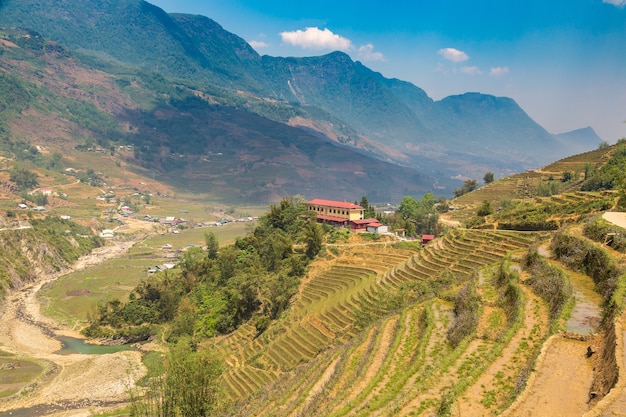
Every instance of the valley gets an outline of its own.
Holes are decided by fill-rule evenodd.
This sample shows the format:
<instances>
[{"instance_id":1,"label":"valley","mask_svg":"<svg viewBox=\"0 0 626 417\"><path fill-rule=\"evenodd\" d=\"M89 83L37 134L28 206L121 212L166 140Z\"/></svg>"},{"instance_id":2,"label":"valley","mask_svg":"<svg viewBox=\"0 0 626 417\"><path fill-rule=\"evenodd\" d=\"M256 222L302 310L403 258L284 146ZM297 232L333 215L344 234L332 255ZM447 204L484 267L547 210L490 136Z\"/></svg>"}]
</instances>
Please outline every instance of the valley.
<instances>
[{"instance_id":1,"label":"valley","mask_svg":"<svg viewBox=\"0 0 626 417\"><path fill-rule=\"evenodd\" d=\"M368 416L626 416L626 319L626 137L609 144L588 127L554 135L535 122L514 99L471 91L433 99L418 85L384 76L351 57L356 45L313 57L276 57L260 54L249 43L206 16L170 13L141 0L0 0L0 415L23 417ZM509 82L507 66L481 70L460 49L434 49L455 75Z\"/></svg>"}]
</instances>

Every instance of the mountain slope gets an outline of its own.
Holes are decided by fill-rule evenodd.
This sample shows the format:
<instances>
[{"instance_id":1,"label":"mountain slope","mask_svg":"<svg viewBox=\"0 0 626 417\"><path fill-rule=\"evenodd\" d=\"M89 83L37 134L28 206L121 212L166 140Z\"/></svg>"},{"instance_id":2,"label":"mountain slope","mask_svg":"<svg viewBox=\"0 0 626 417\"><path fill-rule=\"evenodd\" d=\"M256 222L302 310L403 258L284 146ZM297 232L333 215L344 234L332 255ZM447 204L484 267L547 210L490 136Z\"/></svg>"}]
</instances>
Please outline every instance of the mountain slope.
<instances>
[{"instance_id":1,"label":"mountain slope","mask_svg":"<svg viewBox=\"0 0 626 417\"><path fill-rule=\"evenodd\" d=\"M432 190L433 180L413 169L390 164L281 123L276 122L243 109L217 104L213 98L182 84L175 84L161 77L140 72L114 75L82 66L68 54L46 46L41 53L27 48L32 37L24 32L14 32L6 36L12 41L0 46L3 55L0 61L0 112L7 134L0 146L7 156L25 158L23 141L33 148L32 160L43 166L50 157L37 152L36 148L45 149L48 155L58 152L68 160L75 160L74 167L88 169L79 165L82 158L78 152L97 146L114 157L140 168L149 168L157 179L231 203L275 201L290 195L302 194L309 198L322 195L328 198L355 200L366 194L379 201L397 200L408 194L421 194ZM118 145L128 145L134 152L120 152Z\"/></svg>"},{"instance_id":2,"label":"mountain slope","mask_svg":"<svg viewBox=\"0 0 626 417\"><path fill-rule=\"evenodd\" d=\"M422 90L410 83L385 78L339 51L319 57L295 58L260 57L243 39L226 31L209 18L182 14L168 14L157 7L140 0L99 1L1 0L0 16L3 26L26 28L82 54L83 60L103 70L118 73L141 71L152 72L176 79L186 88L190 87L223 104L250 111L278 122L304 128L310 134L356 148L359 153L419 170L424 175L432 176L448 190L458 186L457 176L479 178L488 170L500 174L540 166L580 150L566 141L559 141L531 119L513 100L477 93L469 93L434 101Z\"/></svg>"},{"instance_id":3,"label":"mountain slope","mask_svg":"<svg viewBox=\"0 0 626 417\"><path fill-rule=\"evenodd\" d=\"M584 128L578 129L572 131L561 133L556 135L558 141L569 149L575 149L575 153L581 153L587 151L590 147L594 147L598 145L603 141L591 127Z\"/></svg>"},{"instance_id":4,"label":"mountain slope","mask_svg":"<svg viewBox=\"0 0 626 417\"><path fill-rule=\"evenodd\" d=\"M230 88L245 88L253 90L258 87L256 81L251 80L248 73L254 73L255 62L261 62L257 53L242 39L222 29L217 23L206 17L186 15L170 15L154 5L141 0L89 0L78 2L70 0L55 1L45 0L5 0L0 3L0 11L3 27L26 28L36 31L48 39L54 40L83 53L105 59L111 59L147 70L160 72L171 77L222 84Z\"/></svg>"}]
</instances>

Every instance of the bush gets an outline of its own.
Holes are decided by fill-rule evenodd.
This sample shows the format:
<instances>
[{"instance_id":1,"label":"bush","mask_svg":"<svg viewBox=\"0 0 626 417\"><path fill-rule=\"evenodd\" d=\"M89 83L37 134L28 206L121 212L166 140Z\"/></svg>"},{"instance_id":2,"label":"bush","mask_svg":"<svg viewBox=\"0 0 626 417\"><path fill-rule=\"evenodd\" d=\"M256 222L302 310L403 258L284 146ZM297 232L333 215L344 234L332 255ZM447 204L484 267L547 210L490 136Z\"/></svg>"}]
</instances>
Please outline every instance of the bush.
<instances>
[{"instance_id":1,"label":"bush","mask_svg":"<svg viewBox=\"0 0 626 417\"><path fill-rule=\"evenodd\" d=\"M622 252L626 252L626 231L622 228L612 224L605 220L600 216L596 216L585 223L583 231L584 235L588 238L595 241L600 242L609 246L615 250Z\"/></svg>"},{"instance_id":2,"label":"bush","mask_svg":"<svg viewBox=\"0 0 626 417\"><path fill-rule=\"evenodd\" d=\"M554 322L559 316L563 308L572 295L573 292L571 284L563 271L555 266L551 265L547 260L538 254L536 248L531 248L524 258L522 262L523 267L528 271L531 276L526 282L530 285L534 292L546 301L549 307L551 321Z\"/></svg>"},{"instance_id":3,"label":"bush","mask_svg":"<svg viewBox=\"0 0 626 417\"><path fill-rule=\"evenodd\" d=\"M481 309L481 299L477 292L474 280L471 280L468 284L461 288L456 298L454 308L455 317L451 326L448 330L447 336L450 343L455 347L459 345L462 340L474 333L478 325Z\"/></svg>"},{"instance_id":4,"label":"bush","mask_svg":"<svg viewBox=\"0 0 626 417\"><path fill-rule=\"evenodd\" d=\"M553 239L551 247L555 255L558 259L569 267L582 273L589 275L595 282L598 292L603 296L605 300L609 300L618 284L619 276L624 273L623 268L619 267L611 258L607 251L592 244L592 243L576 237L561 233Z\"/></svg>"}]
</instances>

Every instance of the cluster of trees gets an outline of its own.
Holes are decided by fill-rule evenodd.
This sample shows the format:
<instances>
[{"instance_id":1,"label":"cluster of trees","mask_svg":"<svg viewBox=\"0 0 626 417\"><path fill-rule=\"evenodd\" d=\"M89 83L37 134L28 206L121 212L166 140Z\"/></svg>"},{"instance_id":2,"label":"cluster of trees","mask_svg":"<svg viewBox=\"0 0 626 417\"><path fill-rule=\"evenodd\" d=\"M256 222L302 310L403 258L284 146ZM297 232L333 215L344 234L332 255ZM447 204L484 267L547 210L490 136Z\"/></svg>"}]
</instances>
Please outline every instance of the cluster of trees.
<instances>
[{"instance_id":1,"label":"cluster of trees","mask_svg":"<svg viewBox=\"0 0 626 417\"><path fill-rule=\"evenodd\" d=\"M446 207L445 200L436 201L432 193L428 193L423 196L421 200L417 200L409 196L404 197L394 217L389 219L395 229L404 228L407 236L417 236L421 234L437 234L439 212L437 208Z\"/></svg>"},{"instance_id":2,"label":"cluster of trees","mask_svg":"<svg viewBox=\"0 0 626 417\"><path fill-rule=\"evenodd\" d=\"M591 191L602 190L619 189L623 191L626 187L626 172L623 167L626 166L626 139L621 139L611 154L611 156L607 163L600 168L589 175L584 182L582 186L582 191ZM625 200L623 198L619 200Z\"/></svg>"},{"instance_id":3,"label":"cluster of trees","mask_svg":"<svg viewBox=\"0 0 626 417\"><path fill-rule=\"evenodd\" d=\"M10 170L10 176L9 180L15 183L20 190L27 190L35 188L38 186L38 177L37 173L36 173L24 168L14 168Z\"/></svg>"},{"instance_id":4,"label":"cluster of trees","mask_svg":"<svg viewBox=\"0 0 626 417\"><path fill-rule=\"evenodd\" d=\"M271 206L269 212L260 218L256 229L231 246L220 248L216 237L211 233L206 233L206 249L192 248L186 252L181 260L177 272L168 271L152 275L137 286L126 303L114 300L101 304L85 332L89 337L125 337L136 338L147 337L155 332L155 325L169 323L169 340L176 340L182 336L203 337L230 332L250 319L260 333L287 308L297 289L308 264L321 250L324 233L322 228L308 213L304 199L284 199L280 204Z\"/></svg>"},{"instance_id":5,"label":"cluster of trees","mask_svg":"<svg viewBox=\"0 0 626 417\"><path fill-rule=\"evenodd\" d=\"M464 181L462 188L458 188L454 190L455 197L459 197L472 191L476 189L478 185L477 186L477 181L472 179L469 179Z\"/></svg>"}]
</instances>

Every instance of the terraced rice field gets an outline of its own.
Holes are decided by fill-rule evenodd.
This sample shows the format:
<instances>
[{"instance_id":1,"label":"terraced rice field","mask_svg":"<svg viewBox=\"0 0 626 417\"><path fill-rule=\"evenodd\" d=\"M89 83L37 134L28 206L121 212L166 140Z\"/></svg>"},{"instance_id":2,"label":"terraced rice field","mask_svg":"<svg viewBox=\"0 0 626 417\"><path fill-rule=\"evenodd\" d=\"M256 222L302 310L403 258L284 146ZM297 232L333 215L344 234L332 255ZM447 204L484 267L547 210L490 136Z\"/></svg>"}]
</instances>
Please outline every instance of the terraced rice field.
<instances>
[{"instance_id":1,"label":"terraced rice field","mask_svg":"<svg viewBox=\"0 0 626 417\"><path fill-rule=\"evenodd\" d=\"M507 357L516 357L514 363L494 363L512 338L528 338L531 333L540 344L548 327L535 321L504 323L497 305L497 290L492 287L490 276L496 266L512 251L528 248L537 238L536 234L477 230L455 230L418 252L379 246L338 248L338 254L305 280L289 313L259 336L252 325L244 326L230 336L215 343L215 347L223 356L228 368L224 378L228 397L235 403L233 415L293 416L302 415L348 416L357 415L416 415L442 407L442 392L455 399L472 387L487 370L505 368L509 380L519 373L532 349L506 353ZM483 336L455 350L447 341L446 334L453 317L452 303L436 295L464 284L471 276L480 278L480 291L490 306L482 312L481 325ZM482 407L486 409L503 407L511 396L510 387L491 394L483 393L489 386L475 395L490 395L495 398ZM525 308L532 314L535 298L529 294Z\"/></svg>"},{"instance_id":2,"label":"terraced rice field","mask_svg":"<svg viewBox=\"0 0 626 417\"><path fill-rule=\"evenodd\" d=\"M578 195L582 182L582 174L587 166L594 169L605 163L608 159L611 148L604 148L565 158L540 169L508 176L485 185L474 191L454 199L451 204L460 210L451 211L447 216L452 220L463 222L474 216L478 206L485 201L489 201L494 208L500 207L504 199L511 200L524 200L531 201L537 197L537 186L551 178L559 180L565 172L578 173L581 179L562 185L560 192L569 195Z\"/></svg>"}]
</instances>

